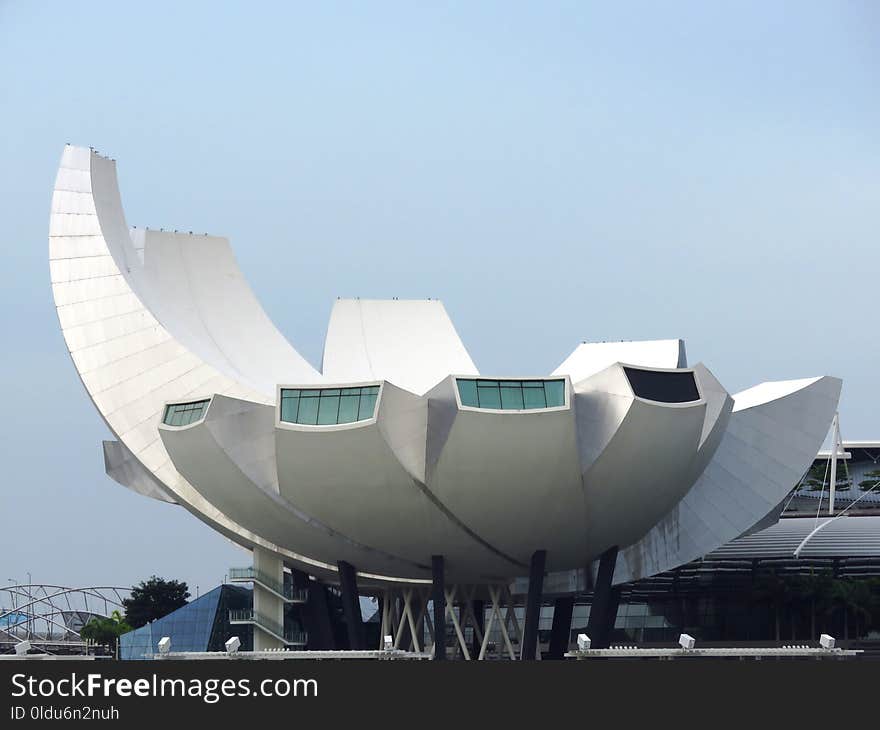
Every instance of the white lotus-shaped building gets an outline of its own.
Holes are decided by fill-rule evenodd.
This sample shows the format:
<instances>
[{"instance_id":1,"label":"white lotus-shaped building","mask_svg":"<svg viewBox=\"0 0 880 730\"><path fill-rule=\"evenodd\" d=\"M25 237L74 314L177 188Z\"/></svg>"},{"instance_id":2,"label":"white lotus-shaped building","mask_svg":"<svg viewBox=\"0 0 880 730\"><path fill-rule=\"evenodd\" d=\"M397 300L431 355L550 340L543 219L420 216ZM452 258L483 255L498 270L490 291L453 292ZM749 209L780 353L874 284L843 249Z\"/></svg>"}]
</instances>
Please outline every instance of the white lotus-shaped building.
<instances>
[{"instance_id":1,"label":"white lotus-shaped building","mask_svg":"<svg viewBox=\"0 0 880 730\"><path fill-rule=\"evenodd\" d=\"M340 565L353 565L362 581L386 584L432 580L432 556L442 556L449 582L489 584L528 574L535 551L544 551L546 572L582 569L615 547L614 583L645 577L695 559L770 520L817 454L836 409L842 382L830 376L763 384L731 396L703 364L688 365L682 340L581 344L549 375L530 377L479 373L439 300L337 300L331 314L320 371L308 363L274 327L240 273L226 238L128 227L121 205L114 162L87 148L66 146L56 180L50 222L51 281L61 328L82 382L116 440L104 444L107 471L115 480L144 495L180 504L232 540L255 551L255 564L292 566L325 580L335 580Z\"/></svg>"}]
</instances>

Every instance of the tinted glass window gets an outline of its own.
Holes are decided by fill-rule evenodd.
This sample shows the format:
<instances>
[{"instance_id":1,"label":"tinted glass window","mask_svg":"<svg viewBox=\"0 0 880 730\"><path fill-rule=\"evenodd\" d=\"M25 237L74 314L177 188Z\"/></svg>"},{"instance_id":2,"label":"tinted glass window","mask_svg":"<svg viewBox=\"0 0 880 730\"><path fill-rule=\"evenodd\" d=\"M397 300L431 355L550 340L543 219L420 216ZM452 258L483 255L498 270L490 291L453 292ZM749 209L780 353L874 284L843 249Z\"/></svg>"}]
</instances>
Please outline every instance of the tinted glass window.
<instances>
[{"instance_id":1,"label":"tinted glass window","mask_svg":"<svg viewBox=\"0 0 880 730\"><path fill-rule=\"evenodd\" d=\"M669 403L689 402L699 400L700 396L692 372L661 372L624 367L625 373L636 396L650 400Z\"/></svg>"},{"instance_id":2,"label":"tinted glass window","mask_svg":"<svg viewBox=\"0 0 880 730\"><path fill-rule=\"evenodd\" d=\"M565 406L565 381L561 379L516 381L471 379L456 379L462 406L501 410L530 410Z\"/></svg>"},{"instance_id":3,"label":"tinted glass window","mask_svg":"<svg viewBox=\"0 0 880 730\"><path fill-rule=\"evenodd\" d=\"M285 422L307 425L332 425L350 423L374 417L379 390L379 386L365 386L367 387L310 389L282 389L281 394L280 419Z\"/></svg>"},{"instance_id":4,"label":"tinted glass window","mask_svg":"<svg viewBox=\"0 0 880 730\"><path fill-rule=\"evenodd\" d=\"M195 422L201 419L210 401L211 400L203 400L194 402L178 404L170 404L166 407L163 419L163 424L174 426L184 426Z\"/></svg>"}]
</instances>

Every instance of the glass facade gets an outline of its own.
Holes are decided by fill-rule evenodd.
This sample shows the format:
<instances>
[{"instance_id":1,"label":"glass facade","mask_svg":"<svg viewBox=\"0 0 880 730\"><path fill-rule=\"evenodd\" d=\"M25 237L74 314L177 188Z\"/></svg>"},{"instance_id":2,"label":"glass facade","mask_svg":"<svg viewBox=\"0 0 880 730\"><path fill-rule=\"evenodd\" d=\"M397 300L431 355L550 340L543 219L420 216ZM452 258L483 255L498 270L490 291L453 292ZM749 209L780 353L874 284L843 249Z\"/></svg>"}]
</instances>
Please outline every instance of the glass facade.
<instances>
[{"instance_id":1,"label":"glass facade","mask_svg":"<svg viewBox=\"0 0 880 730\"><path fill-rule=\"evenodd\" d=\"M222 651L224 643L233 633L241 638L243 650L250 650L252 646L252 629L246 626L238 627L232 632L228 620L229 610L250 606L251 600L251 591L237 586L222 585L192 601L174 612L121 636L119 648L120 659L127 660L149 659L157 650L158 641L165 636L171 637L171 651Z\"/></svg>"},{"instance_id":2,"label":"glass facade","mask_svg":"<svg viewBox=\"0 0 880 730\"><path fill-rule=\"evenodd\" d=\"M565 406L565 383L564 379L542 380L500 380L478 379L456 379L462 406L501 410L531 410Z\"/></svg>"},{"instance_id":3,"label":"glass facade","mask_svg":"<svg viewBox=\"0 0 880 730\"><path fill-rule=\"evenodd\" d=\"M164 617L123 635L120 639L120 659L147 659L157 651L157 642L164 636L171 637L173 651L206 651L214 622L220 596L221 588L217 588Z\"/></svg>"},{"instance_id":4,"label":"glass facade","mask_svg":"<svg viewBox=\"0 0 880 730\"><path fill-rule=\"evenodd\" d=\"M333 425L349 423L370 419L374 416L379 392L379 386L311 389L281 389L281 421L305 425Z\"/></svg>"},{"instance_id":5,"label":"glass facade","mask_svg":"<svg viewBox=\"0 0 880 730\"><path fill-rule=\"evenodd\" d=\"M172 426L185 426L194 423L202 418L211 399L207 399L193 402L177 404L170 404L166 407L163 419L164 424Z\"/></svg>"}]
</instances>

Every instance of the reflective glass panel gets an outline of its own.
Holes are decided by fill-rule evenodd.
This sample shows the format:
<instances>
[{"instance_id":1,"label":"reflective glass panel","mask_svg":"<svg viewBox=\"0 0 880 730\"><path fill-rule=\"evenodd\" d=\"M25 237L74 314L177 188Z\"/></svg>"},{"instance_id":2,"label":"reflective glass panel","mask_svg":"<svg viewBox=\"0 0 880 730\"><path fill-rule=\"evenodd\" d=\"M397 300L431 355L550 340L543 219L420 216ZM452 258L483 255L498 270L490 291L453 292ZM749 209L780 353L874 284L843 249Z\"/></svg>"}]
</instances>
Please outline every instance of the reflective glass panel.
<instances>
[{"instance_id":1,"label":"reflective glass panel","mask_svg":"<svg viewBox=\"0 0 880 730\"><path fill-rule=\"evenodd\" d=\"M338 389L334 391L327 391L323 392L320 398L320 403L317 422L318 425L333 425L338 423L339 400Z\"/></svg>"},{"instance_id":2,"label":"reflective glass panel","mask_svg":"<svg viewBox=\"0 0 880 730\"><path fill-rule=\"evenodd\" d=\"M522 393L523 399L523 406L525 409L544 408L547 406L543 384L539 383L539 387L523 387Z\"/></svg>"},{"instance_id":3,"label":"reflective glass panel","mask_svg":"<svg viewBox=\"0 0 880 730\"><path fill-rule=\"evenodd\" d=\"M297 393L296 397L283 397L281 407L281 421L296 422L299 403L298 391L291 391Z\"/></svg>"},{"instance_id":4,"label":"reflective glass panel","mask_svg":"<svg viewBox=\"0 0 880 730\"><path fill-rule=\"evenodd\" d=\"M501 410L530 410L565 406L565 381L561 379L546 380L506 381L471 379L456 379L462 406Z\"/></svg>"},{"instance_id":5,"label":"reflective glass panel","mask_svg":"<svg viewBox=\"0 0 880 730\"><path fill-rule=\"evenodd\" d=\"M282 389L281 396L280 419L285 422L307 425L332 425L350 423L371 418L374 416L380 386L364 386L366 387L311 389Z\"/></svg>"},{"instance_id":6,"label":"reflective glass panel","mask_svg":"<svg viewBox=\"0 0 880 730\"><path fill-rule=\"evenodd\" d=\"M565 405L564 396L564 380L550 380L544 382L544 387L547 405L547 407L559 407Z\"/></svg>"},{"instance_id":7,"label":"reflective glass panel","mask_svg":"<svg viewBox=\"0 0 880 730\"><path fill-rule=\"evenodd\" d=\"M211 400L203 400L199 401L179 404L170 404L166 407L163 419L164 424L174 426L184 426L195 422L201 419L210 401Z\"/></svg>"},{"instance_id":8,"label":"reflective glass panel","mask_svg":"<svg viewBox=\"0 0 880 730\"><path fill-rule=\"evenodd\" d=\"M358 420L358 414L360 399L360 394L350 395L345 393L340 397L339 414L337 423L350 423Z\"/></svg>"},{"instance_id":9,"label":"reflective glass panel","mask_svg":"<svg viewBox=\"0 0 880 730\"><path fill-rule=\"evenodd\" d=\"M359 420L363 420L372 418L375 410L377 395L373 394L362 394L360 398L359 415Z\"/></svg>"},{"instance_id":10,"label":"reflective glass panel","mask_svg":"<svg viewBox=\"0 0 880 730\"><path fill-rule=\"evenodd\" d=\"M500 388L501 398L501 405L502 409L522 410L524 407L524 400L522 383L514 381L503 381Z\"/></svg>"},{"instance_id":11,"label":"reflective glass panel","mask_svg":"<svg viewBox=\"0 0 880 730\"><path fill-rule=\"evenodd\" d=\"M305 393L309 391L304 391L300 403L297 420L296 422L305 425L317 425L319 398L314 396L309 397L305 397Z\"/></svg>"},{"instance_id":12,"label":"reflective glass panel","mask_svg":"<svg viewBox=\"0 0 880 730\"><path fill-rule=\"evenodd\" d=\"M473 407L479 407L479 403L477 397L477 388L475 380L467 380L461 379L457 381L462 405Z\"/></svg>"},{"instance_id":13,"label":"reflective glass panel","mask_svg":"<svg viewBox=\"0 0 880 730\"><path fill-rule=\"evenodd\" d=\"M497 381L477 381L477 389L480 408L501 409L501 401L499 389Z\"/></svg>"}]
</instances>

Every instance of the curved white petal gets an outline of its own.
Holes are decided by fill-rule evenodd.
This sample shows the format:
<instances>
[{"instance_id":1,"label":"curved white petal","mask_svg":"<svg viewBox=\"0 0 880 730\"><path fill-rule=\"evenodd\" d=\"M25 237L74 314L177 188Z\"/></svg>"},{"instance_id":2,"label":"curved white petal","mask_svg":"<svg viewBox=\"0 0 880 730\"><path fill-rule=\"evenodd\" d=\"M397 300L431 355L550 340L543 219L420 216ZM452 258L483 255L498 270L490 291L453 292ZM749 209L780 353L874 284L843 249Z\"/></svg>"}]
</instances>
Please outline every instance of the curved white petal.
<instances>
[{"instance_id":1,"label":"curved white petal","mask_svg":"<svg viewBox=\"0 0 880 730\"><path fill-rule=\"evenodd\" d=\"M273 397L277 383L292 380L305 384L319 382L321 377L277 330L262 308L240 271L227 238L138 229L133 234L133 240L142 239L144 244L144 294L152 311L177 340L238 382L246 383L266 396Z\"/></svg>"},{"instance_id":2,"label":"curved white petal","mask_svg":"<svg viewBox=\"0 0 880 730\"><path fill-rule=\"evenodd\" d=\"M662 572L702 556L740 536L778 506L800 479L813 460L826 435L837 406L842 383L838 378L827 377L762 384L734 396L734 409L715 455L694 485L677 505L643 538L619 553L614 581L621 583Z\"/></svg>"},{"instance_id":3,"label":"curved white petal","mask_svg":"<svg viewBox=\"0 0 880 730\"><path fill-rule=\"evenodd\" d=\"M111 431L139 463L174 495L174 499L225 535L246 546L258 545L321 570L334 571L335 566L280 548L258 534L240 526L209 502L175 469L160 438L157 428L167 401L191 400L219 393L264 403L274 403L274 393L267 395L230 378L220 363L209 363L177 340L147 306L151 299L140 253L129 235L118 192L115 163L89 149L67 146L63 153L53 193L49 231L50 275L60 325L68 348L82 382Z\"/></svg>"},{"instance_id":4,"label":"curved white petal","mask_svg":"<svg viewBox=\"0 0 880 730\"><path fill-rule=\"evenodd\" d=\"M310 426L277 422L275 431L278 478L281 496L334 530L362 544L391 555L405 556L422 565L430 565L431 555L444 555L448 574L460 580L503 576L520 569L473 537L428 491L423 483L427 412L427 401L386 382L381 385L376 415L373 419L340 425Z\"/></svg>"},{"instance_id":5,"label":"curved white petal","mask_svg":"<svg viewBox=\"0 0 880 730\"><path fill-rule=\"evenodd\" d=\"M452 377L428 393L429 417L427 486L434 497L480 540L519 563L515 575L526 572L531 553L538 548L547 550L548 569L583 562L587 547L584 529L585 509L572 394L567 382L566 406L538 411L490 411L461 407L456 398Z\"/></svg>"},{"instance_id":6,"label":"curved white petal","mask_svg":"<svg viewBox=\"0 0 880 730\"><path fill-rule=\"evenodd\" d=\"M628 368L618 363L575 385L578 427L586 505L585 531L587 542L587 556L590 560L613 545L629 544L645 534L683 495L693 482L707 416L707 402L699 391L699 379L692 401L669 403L637 397L627 377ZM662 376L691 372L687 370L651 370Z\"/></svg>"},{"instance_id":7,"label":"curved white petal","mask_svg":"<svg viewBox=\"0 0 880 730\"><path fill-rule=\"evenodd\" d=\"M105 470L108 476L121 485L141 495L176 505L176 500L170 495L166 487L162 484L138 462L128 449L120 441L103 441L102 445L104 454Z\"/></svg>"},{"instance_id":8,"label":"curved white petal","mask_svg":"<svg viewBox=\"0 0 880 730\"><path fill-rule=\"evenodd\" d=\"M393 571L395 575L414 578L425 577L428 569L357 543L303 512L278 489L273 474L275 461L274 446L275 408L221 396L215 396L202 420L184 427L159 426L162 440L176 468L191 483L199 485L200 493L235 522L288 551L328 557L329 560L347 560L363 570L372 572Z\"/></svg>"}]
</instances>

